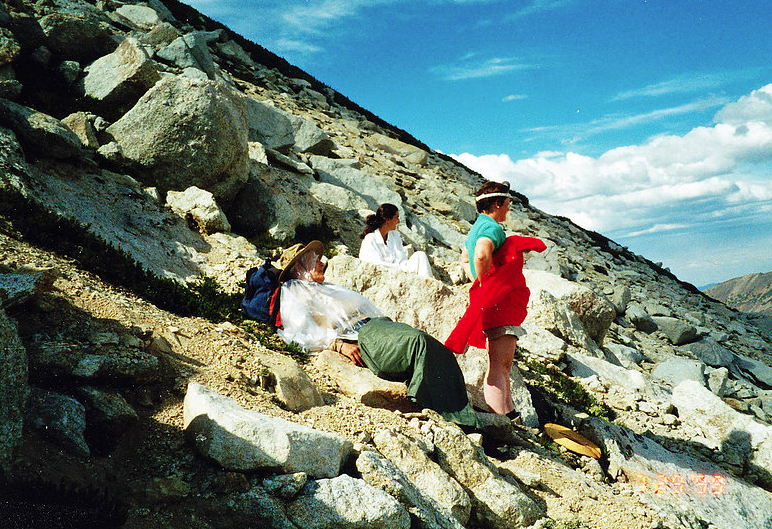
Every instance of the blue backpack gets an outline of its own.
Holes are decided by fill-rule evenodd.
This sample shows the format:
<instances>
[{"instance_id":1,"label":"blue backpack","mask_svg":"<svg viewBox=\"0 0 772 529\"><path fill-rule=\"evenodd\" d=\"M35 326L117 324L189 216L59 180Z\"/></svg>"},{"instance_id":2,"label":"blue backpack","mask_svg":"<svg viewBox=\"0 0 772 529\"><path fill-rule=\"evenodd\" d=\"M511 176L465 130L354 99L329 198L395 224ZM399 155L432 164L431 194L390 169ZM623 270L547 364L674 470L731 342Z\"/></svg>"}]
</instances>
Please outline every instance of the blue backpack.
<instances>
[{"instance_id":1,"label":"blue backpack","mask_svg":"<svg viewBox=\"0 0 772 529\"><path fill-rule=\"evenodd\" d=\"M241 305L244 312L248 317L272 325L276 325L276 317L279 311L278 297L272 311L271 308L271 300L280 285L278 280L281 270L266 261L262 266L249 269L246 274L246 285L245 294Z\"/></svg>"}]
</instances>

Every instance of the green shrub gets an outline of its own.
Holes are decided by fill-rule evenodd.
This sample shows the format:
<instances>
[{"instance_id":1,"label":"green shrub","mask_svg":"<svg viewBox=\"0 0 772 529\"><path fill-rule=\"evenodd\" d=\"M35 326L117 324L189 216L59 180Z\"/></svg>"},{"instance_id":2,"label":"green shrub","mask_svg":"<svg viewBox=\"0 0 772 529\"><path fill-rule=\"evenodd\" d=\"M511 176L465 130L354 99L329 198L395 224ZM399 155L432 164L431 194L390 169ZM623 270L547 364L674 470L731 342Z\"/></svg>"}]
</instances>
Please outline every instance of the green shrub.
<instances>
[{"instance_id":1,"label":"green shrub","mask_svg":"<svg viewBox=\"0 0 772 529\"><path fill-rule=\"evenodd\" d=\"M592 396L579 382L575 381L563 373L553 365L548 366L536 361L525 361L526 369L522 374L526 380L544 391L553 398L588 414L592 416L610 419L614 419L614 413L612 409Z\"/></svg>"}]
</instances>

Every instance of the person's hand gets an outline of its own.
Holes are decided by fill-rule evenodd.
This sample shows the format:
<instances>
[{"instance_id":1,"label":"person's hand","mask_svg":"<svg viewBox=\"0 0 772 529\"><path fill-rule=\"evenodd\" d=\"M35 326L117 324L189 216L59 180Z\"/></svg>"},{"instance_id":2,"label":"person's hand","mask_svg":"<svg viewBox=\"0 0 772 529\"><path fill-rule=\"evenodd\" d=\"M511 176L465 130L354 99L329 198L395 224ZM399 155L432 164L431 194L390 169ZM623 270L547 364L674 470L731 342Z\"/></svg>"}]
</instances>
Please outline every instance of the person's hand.
<instances>
[{"instance_id":1,"label":"person's hand","mask_svg":"<svg viewBox=\"0 0 772 529\"><path fill-rule=\"evenodd\" d=\"M364 364L361 358L359 348L357 344L343 343L339 353L351 360L356 366L364 367Z\"/></svg>"}]
</instances>

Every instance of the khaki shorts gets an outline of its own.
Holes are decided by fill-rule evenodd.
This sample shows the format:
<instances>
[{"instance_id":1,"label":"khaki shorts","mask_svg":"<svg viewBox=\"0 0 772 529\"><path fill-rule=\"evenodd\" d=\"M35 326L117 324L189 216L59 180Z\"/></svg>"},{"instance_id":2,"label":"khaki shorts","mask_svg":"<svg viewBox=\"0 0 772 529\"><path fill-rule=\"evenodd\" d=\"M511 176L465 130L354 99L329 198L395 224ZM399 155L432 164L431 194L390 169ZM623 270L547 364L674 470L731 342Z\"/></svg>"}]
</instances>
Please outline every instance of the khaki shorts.
<instances>
[{"instance_id":1,"label":"khaki shorts","mask_svg":"<svg viewBox=\"0 0 772 529\"><path fill-rule=\"evenodd\" d=\"M526 331L520 326L508 325L506 326L502 326L496 327L489 329L483 331L488 340L494 340L506 335L513 336L519 338L526 335Z\"/></svg>"}]
</instances>

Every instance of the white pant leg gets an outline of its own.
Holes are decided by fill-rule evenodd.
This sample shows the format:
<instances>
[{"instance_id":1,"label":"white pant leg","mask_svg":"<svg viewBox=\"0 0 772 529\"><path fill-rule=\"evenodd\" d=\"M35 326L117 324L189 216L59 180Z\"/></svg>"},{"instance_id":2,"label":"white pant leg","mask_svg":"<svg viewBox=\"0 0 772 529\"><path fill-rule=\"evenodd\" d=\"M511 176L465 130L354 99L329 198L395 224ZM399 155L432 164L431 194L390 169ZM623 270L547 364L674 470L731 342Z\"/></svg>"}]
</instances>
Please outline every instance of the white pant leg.
<instances>
[{"instance_id":1,"label":"white pant leg","mask_svg":"<svg viewBox=\"0 0 772 529\"><path fill-rule=\"evenodd\" d=\"M434 275L426 253L422 251L415 251L407 261L403 261L400 267L403 271L415 273L420 276L430 278L434 278Z\"/></svg>"}]
</instances>

